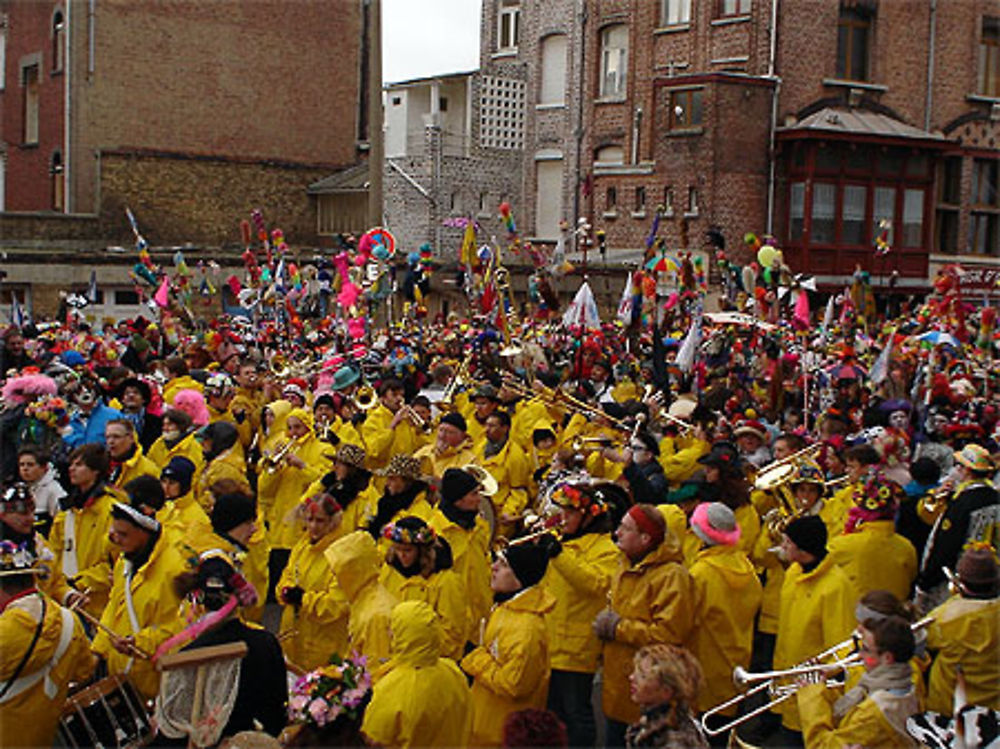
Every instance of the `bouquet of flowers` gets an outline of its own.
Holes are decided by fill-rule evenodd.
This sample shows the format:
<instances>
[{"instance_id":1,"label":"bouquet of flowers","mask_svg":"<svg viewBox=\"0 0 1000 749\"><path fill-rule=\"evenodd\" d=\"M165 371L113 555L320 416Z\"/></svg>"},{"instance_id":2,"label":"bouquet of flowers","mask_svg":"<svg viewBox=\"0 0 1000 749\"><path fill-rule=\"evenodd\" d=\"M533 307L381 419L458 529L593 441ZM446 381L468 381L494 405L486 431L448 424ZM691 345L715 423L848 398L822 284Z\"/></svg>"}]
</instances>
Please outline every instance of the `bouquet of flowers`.
<instances>
[{"instance_id":1,"label":"bouquet of flowers","mask_svg":"<svg viewBox=\"0 0 1000 749\"><path fill-rule=\"evenodd\" d=\"M301 676L294 684L290 693L288 708L290 722L322 728L342 717L352 721L360 719L371 690L371 676L366 667L366 658L357 653L343 660L336 653L329 664Z\"/></svg>"},{"instance_id":2,"label":"bouquet of flowers","mask_svg":"<svg viewBox=\"0 0 1000 749\"><path fill-rule=\"evenodd\" d=\"M46 395L28 405L25 412L26 417L32 418L50 428L59 429L68 425L70 419L67 401L62 397L54 395Z\"/></svg>"}]
</instances>

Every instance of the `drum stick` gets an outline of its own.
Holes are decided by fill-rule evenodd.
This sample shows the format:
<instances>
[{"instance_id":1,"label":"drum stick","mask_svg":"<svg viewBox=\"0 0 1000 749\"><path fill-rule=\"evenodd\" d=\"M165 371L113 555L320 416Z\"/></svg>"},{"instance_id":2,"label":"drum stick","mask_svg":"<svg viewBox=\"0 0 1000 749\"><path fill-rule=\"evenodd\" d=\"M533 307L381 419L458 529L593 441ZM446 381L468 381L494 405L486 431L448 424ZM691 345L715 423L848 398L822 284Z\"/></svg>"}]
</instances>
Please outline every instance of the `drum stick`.
<instances>
[{"instance_id":1,"label":"drum stick","mask_svg":"<svg viewBox=\"0 0 1000 749\"><path fill-rule=\"evenodd\" d=\"M283 642L284 640L292 638L298 634L298 630L294 628L289 629L278 633L277 638L278 642Z\"/></svg>"},{"instance_id":2,"label":"drum stick","mask_svg":"<svg viewBox=\"0 0 1000 749\"><path fill-rule=\"evenodd\" d=\"M74 602L69 608L108 635L116 640L124 641L125 639L105 625L98 619L84 609L78 607L77 602ZM132 642L128 647L139 657L146 660L152 660L152 656L137 645Z\"/></svg>"}]
</instances>

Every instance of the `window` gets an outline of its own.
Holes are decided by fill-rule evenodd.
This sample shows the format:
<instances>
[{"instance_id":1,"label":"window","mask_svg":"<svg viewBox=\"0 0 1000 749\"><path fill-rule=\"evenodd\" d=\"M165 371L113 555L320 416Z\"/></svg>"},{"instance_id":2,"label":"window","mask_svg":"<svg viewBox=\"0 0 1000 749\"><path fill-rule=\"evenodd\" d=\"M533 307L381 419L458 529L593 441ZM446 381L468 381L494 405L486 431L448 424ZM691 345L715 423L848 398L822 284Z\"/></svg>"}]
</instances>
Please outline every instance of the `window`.
<instances>
[{"instance_id":1,"label":"window","mask_svg":"<svg viewBox=\"0 0 1000 749\"><path fill-rule=\"evenodd\" d=\"M895 214L896 188L880 186L875 188L872 216L872 237L876 236L883 230L881 226L883 221L888 222L888 235L887 239L890 246L894 246L894 228L892 224Z\"/></svg>"},{"instance_id":2,"label":"window","mask_svg":"<svg viewBox=\"0 0 1000 749\"><path fill-rule=\"evenodd\" d=\"M565 100L567 60L567 39L565 35L552 35L542 40L541 49L541 79L539 95L539 104L548 105L562 105Z\"/></svg>"},{"instance_id":3,"label":"window","mask_svg":"<svg viewBox=\"0 0 1000 749\"><path fill-rule=\"evenodd\" d=\"M979 48L978 82L977 91L980 95L995 97L1000 97L1000 18L994 17L984 17L982 23L982 33Z\"/></svg>"},{"instance_id":4,"label":"window","mask_svg":"<svg viewBox=\"0 0 1000 749\"><path fill-rule=\"evenodd\" d=\"M801 241L803 236L804 224L804 210L805 184L802 182L795 182L790 185L789 206L789 241Z\"/></svg>"},{"instance_id":5,"label":"window","mask_svg":"<svg viewBox=\"0 0 1000 749\"><path fill-rule=\"evenodd\" d=\"M141 303L138 293L135 290L119 289L114 291L114 304L119 305L137 305Z\"/></svg>"},{"instance_id":6,"label":"window","mask_svg":"<svg viewBox=\"0 0 1000 749\"><path fill-rule=\"evenodd\" d=\"M970 214L970 249L974 254L1000 255L1000 183L1000 162L994 160L974 159L972 175L972 210Z\"/></svg>"},{"instance_id":7,"label":"window","mask_svg":"<svg viewBox=\"0 0 1000 749\"><path fill-rule=\"evenodd\" d=\"M868 190L866 186L850 185L845 185L843 190L841 240L841 244L860 245L865 242L865 223L867 196Z\"/></svg>"},{"instance_id":8,"label":"window","mask_svg":"<svg viewBox=\"0 0 1000 749\"><path fill-rule=\"evenodd\" d=\"M663 190L662 215L669 216L673 216L673 190L671 186L665 186Z\"/></svg>"},{"instance_id":9,"label":"window","mask_svg":"<svg viewBox=\"0 0 1000 749\"><path fill-rule=\"evenodd\" d=\"M543 239L557 239L561 232L559 226L560 222L563 217L563 161L559 159L536 161L536 236Z\"/></svg>"},{"instance_id":10,"label":"window","mask_svg":"<svg viewBox=\"0 0 1000 749\"><path fill-rule=\"evenodd\" d=\"M645 212L646 206L646 188L643 186L639 186L635 188L634 199L634 212Z\"/></svg>"},{"instance_id":11,"label":"window","mask_svg":"<svg viewBox=\"0 0 1000 749\"><path fill-rule=\"evenodd\" d=\"M670 92L669 130L686 130L700 127L702 123L702 89L689 89L680 91L674 91Z\"/></svg>"},{"instance_id":12,"label":"window","mask_svg":"<svg viewBox=\"0 0 1000 749\"><path fill-rule=\"evenodd\" d=\"M905 189L903 193L903 207L901 241L901 246L914 248L923 246L923 217L925 192L921 189Z\"/></svg>"},{"instance_id":13,"label":"window","mask_svg":"<svg viewBox=\"0 0 1000 749\"><path fill-rule=\"evenodd\" d=\"M399 106L401 103L401 97L397 96L393 96L391 99L391 102L393 106Z\"/></svg>"},{"instance_id":14,"label":"window","mask_svg":"<svg viewBox=\"0 0 1000 749\"><path fill-rule=\"evenodd\" d=\"M866 7L862 7L860 3L848 5L842 2L838 24L838 40L836 77L843 80L864 81L869 80L869 50L873 25L873 13Z\"/></svg>"},{"instance_id":15,"label":"window","mask_svg":"<svg viewBox=\"0 0 1000 749\"><path fill-rule=\"evenodd\" d=\"M955 254L958 250L958 233L962 161L962 157L948 157L943 160L939 168L937 181L938 189L935 229L935 250L940 253Z\"/></svg>"},{"instance_id":16,"label":"window","mask_svg":"<svg viewBox=\"0 0 1000 749\"><path fill-rule=\"evenodd\" d=\"M690 187L688 191L688 207L686 215L697 215L699 211L698 195L696 187Z\"/></svg>"},{"instance_id":17,"label":"window","mask_svg":"<svg viewBox=\"0 0 1000 749\"><path fill-rule=\"evenodd\" d=\"M5 90L6 70L6 50L7 28L7 23L5 15L0 14L0 91Z\"/></svg>"},{"instance_id":18,"label":"window","mask_svg":"<svg viewBox=\"0 0 1000 749\"><path fill-rule=\"evenodd\" d=\"M520 4L519 0L500 0L499 7L498 32L498 41L497 48L501 51L507 51L516 50L519 39L519 26Z\"/></svg>"},{"instance_id":19,"label":"window","mask_svg":"<svg viewBox=\"0 0 1000 749\"><path fill-rule=\"evenodd\" d=\"M600 98L624 98L626 91L628 52L628 28L623 25L615 25L604 29L601 33L601 69Z\"/></svg>"},{"instance_id":20,"label":"window","mask_svg":"<svg viewBox=\"0 0 1000 749\"><path fill-rule=\"evenodd\" d=\"M452 191L449 196L449 210L453 212L457 210L459 206L459 193L456 191Z\"/></svg>"},{"instance_id":21,"label":"window","mask_svg":"<svg viewBox=\"0 0 1000 749\"><path fill-rule=\"evenodd\" d=\"M686 24L690 22L691 0L662 0L661 5L661 26L667 26L681 24Z\"/></svg>"},{"instance_id":22,"label":"window","mask_svg":"<svg viewBox=\"0 0 1000 749\"><path fill-rule=\"evenodd\" d=\"M61 72L64 66L65 48L65 23L63 14L61 10L56 10L52 19L52 72Z\"/></svg>"},{"instance_id":23,"label":"window","mask_svg":"<svg viewBox=\"0 0 1000 749\"><path fill-rule=\"evenodd\" d=\"M595 162L600 164L619 165L624 164L624 151L622 146L614 145L607 145L598 149L595 155Z\"/></svg>"},{"instance_id":24,"label":"window","mask_svg":"<svg viewBox=\"0 0 1000 749\"><path fill-rule=\"evenodd\" d=\"M615 211L617 204L617 190L615 186L609 186L606 190L606 200L605 205L606 211L610 212Z\"/></svg>"},{"instance_id":25,"label":"window","mask_svg":"<svg viewBox=\"0 0 1000 749\"><path fill-rule=\"evenodd\" d=\"M63 165L60 151L56 150L51 156L50 174L52 178L52 209L56 211L63 211L65 207L65 182Z\"/></svg>"},{"instance_id":26,"label":"window","mask_svg":"<svg viewBox=\"0 0 1000 749\"><path fill-rule=\"evenodd\" d=\"M22 143L26 145L37 144L39 135L39 64L35 64L22 67L23 115L23 124Z\"/></svg>"},{"instance_id":27,"label":"window","mask_svg":"<svg viewBox=\"0 0 1000 749\"><path fill-rule=\"evenodd\" d=\"M719 0L719 12L720 16L736 16L749 14L751 7L751 0Z\"/></svg>"},{"instance_id":28,"label":"window","mask_svg":"<svg viewBox=\"0 0 1000 749\"><path fill-rule=\"evenodd\" d=\"M439 112L447 112L448 108L448 101L447 97L439 97Z\"/></svg>"},{"instance_id":29,"label":"window","mask_svg":"<svg viewBox=\"0 0 1000 749\"><path fill-rule=\"evenodd\" d=\"M480 192L479 194L478 209L480 213L487 212L489 209L488 192Z\"/></svg>"},{"instance_id":30,"label":"window","mask_svg":"<svg viewBox=\"0 0 1000 749\"><path fill-rule=\"evenodd\" d=\"M524 137L525 83L517 80L483 75L480 108L480 129L481 145L485 148L516 150L523 148Z\"/></svg>"},{"instance_id":31,"label":"window","mask_svg":"<svg viewBox=\"0 0 1000 749\"><path fill-rule=\"evenodd\" d=\"M811 232L811 242L814 244L833 243L835 239L835 201L836 185L828 183L814 183L813 190Z\"/></svg>"}]
</instances>

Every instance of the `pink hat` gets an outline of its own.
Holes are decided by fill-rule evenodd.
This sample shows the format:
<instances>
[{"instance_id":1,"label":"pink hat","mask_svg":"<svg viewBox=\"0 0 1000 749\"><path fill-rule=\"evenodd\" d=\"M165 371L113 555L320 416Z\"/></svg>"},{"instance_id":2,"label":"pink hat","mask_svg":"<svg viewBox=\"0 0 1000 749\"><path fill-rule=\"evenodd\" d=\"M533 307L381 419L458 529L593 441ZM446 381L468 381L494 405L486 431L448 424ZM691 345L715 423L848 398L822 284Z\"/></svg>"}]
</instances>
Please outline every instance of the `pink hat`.
<instances>
[{"instance_id":1,"label":"pink hat","mask_svg":"<svg viewBox=\"0 0 1000 749\"><path fill-rule=\"evenodd\" d=\"M703 542L709 545L734 546L738 543L742 531L737 524L732 510L726 505L720 502L704 503L698 504L692 516L690 522L692 530Z\"/></svg>"},{"instance_id":2,"label":"pink hat","mask_svg":"<svg viewBox=\"0 0 1000 749\"><path fill-rule=\"evenodd\" d=\"M206 426L209 422L209 413L205 401L204 396L196 390L190 389L182 389L175 394L172 405L173 407L186 413L191 417L193 424L199 427Z\"/></svg>"}]
</instances>

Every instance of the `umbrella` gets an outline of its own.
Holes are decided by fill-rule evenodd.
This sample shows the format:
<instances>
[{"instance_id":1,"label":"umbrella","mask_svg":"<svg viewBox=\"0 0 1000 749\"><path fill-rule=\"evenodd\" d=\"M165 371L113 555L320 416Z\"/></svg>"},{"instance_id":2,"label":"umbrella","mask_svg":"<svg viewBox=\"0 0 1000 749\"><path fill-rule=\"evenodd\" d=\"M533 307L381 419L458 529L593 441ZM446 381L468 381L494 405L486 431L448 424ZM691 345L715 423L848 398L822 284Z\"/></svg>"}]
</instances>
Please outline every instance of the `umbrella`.
<instances>
[{"instance_id":1,"label":"umbrella","mask_svg":"<svg viewBox=\"0 0 1000 749\"><path fill-rule=\"evenodd\" d=\"M850 363L846 364L838 363L828 371L831 379L835 381L842 379L864 379L866 375L866 371L861 367L856 364Z\"/></svg>"},{"instance_id":2,"label":"umbrella","mask_svg":"<svg viewBox=\"0 0 1000 749\"><path fill-rule=\"evenodd\" d=\"M932 330L917 336L917 340L930 343L934 346L943 345L949 345L955 347L960 347L960 341L949 333L936 330Z\"/></svg>"},{"instance_id":3,"label":"umbrella","mask_svg":"<svg viewBox=\"0 0 1000 749\"><path fill-rule=\"evenodd\" d=\"M752 326L767 331L776 329L776 325L758 319L750 315L736 312L714 312L705 314L704 318L711 323L721 325L733 325Z\"/></svg>"}]
</instances>

